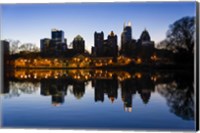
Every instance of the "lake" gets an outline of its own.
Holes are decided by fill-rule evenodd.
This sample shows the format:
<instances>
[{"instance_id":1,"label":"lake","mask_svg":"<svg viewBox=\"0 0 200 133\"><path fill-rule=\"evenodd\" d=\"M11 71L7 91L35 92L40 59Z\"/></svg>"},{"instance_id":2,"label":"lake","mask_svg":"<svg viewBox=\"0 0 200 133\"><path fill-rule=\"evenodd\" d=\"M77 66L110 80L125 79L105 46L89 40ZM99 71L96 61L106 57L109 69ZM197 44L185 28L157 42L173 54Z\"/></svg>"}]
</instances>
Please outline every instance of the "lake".
<instances>
[{"instance_id":1,"label":"lake","mask_svg":"<svg viewBox=\"0 0 200 133\"><path fill-rule=\"evenodd\" d=\"M40 70L27 69L27 70L20 69L4 73L4 84L1 97L2 101L2 126L5 128L47 128L90 129L141 130L195 130L195 109L194 80L192 72L185 71L153 70L134 70L130 71L116 70L94 70L74 69L68 70L56 69L52 70L48 69Z\"/></svg>"}]
</instances>

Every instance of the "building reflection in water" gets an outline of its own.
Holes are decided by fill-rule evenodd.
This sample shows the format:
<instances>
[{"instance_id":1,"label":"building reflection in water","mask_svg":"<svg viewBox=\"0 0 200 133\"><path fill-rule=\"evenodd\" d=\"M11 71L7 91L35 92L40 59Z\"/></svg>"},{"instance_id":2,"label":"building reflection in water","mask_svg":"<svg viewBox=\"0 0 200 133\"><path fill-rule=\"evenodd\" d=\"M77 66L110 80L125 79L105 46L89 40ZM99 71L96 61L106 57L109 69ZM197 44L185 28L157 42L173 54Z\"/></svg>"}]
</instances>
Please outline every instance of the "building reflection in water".
<instances>
[{"instance_id":1,"label":"building reflection in water","mask_svg":"<svg viewBox=\"0 0 200 133\"><path fill-rule=\"evenodd\" d=\"M19 89L20 87L22 93L24 89L28 87L21 84L36 84L40 83L40 92L42 96L52 96L52 105L58 106L64 103L68 88L72 85L72 93L78 100L84 97L86 84L91 81L92 85L94 89L94 102L104 102L106 94L112 104L118 97L118 88L121 92L121 100L123 101L124 111L128 112L132 112L133 95L139 94L144 104L148 104L151 97L151 93L158 92L162 96L166 98L168 105L173 113L182 118L187 120L194 119L194 98L193 75L184 74L180 75L180 73L159 72L128 72L124 71L92 70L52 70L16 70L13 72L8 74L9 76L4 75L4 87L1 92L4 94L11 93L11 88ZM31 92L37 91L34 88ZM11 85L11 83L16 85Z\"/></svg>"},{"instance_id":2,"label":"building reflection in water","mask_svg":"<svg viewBox=\"0 0 200 133\"><path fill-rule=\"evenodd\" d=\"M52 98L52 104L56 106L57 106L64 103L64 99L67 92L67 83L66 85L63 79L42 79L40 83L41 83L41 95L46 96L50 96L51 94Z\"/></svg>"},{"instance_id":3,"label":"building reflection in water","mask_svg":"<svg viewBox=\"0 0 200 133\"><path fill-rule=\"evenodd\" d=\"M127 113L127 111L130 112L132 111L132 96L136 93L136 89L137 89L135 85L135 80L129 79L122 81L121 84L121 90L122 88L121 92L121 96L124 103L124 109Z\"/></svg>"},{"instance_id":4,"label":"building reflection in water","mask_svg":"<svg viewBox=\"0 0 200 133\"><path fill-rule=\"evenodd\" d=\"M95 89L95 102L99 101L103 102L104 100L104 94L107 94L108 98L111 100L112 104L116 98L117 100L117 97L118 83L117 76L115 75L112 76L114 77L107 79L94 79L92 80L92 84Z\"/></svg>"},{"instance_id":5,"label":"building reflection in water","mask_svg":"<svg viewBox=\"0 0 200 133\"><path fill-rule=\"evenodd\" d=\"M85 82L83 81L73 81L73 92L74 96L78 99L82 98L85 93Z\"/></svg>"}]
</instances>

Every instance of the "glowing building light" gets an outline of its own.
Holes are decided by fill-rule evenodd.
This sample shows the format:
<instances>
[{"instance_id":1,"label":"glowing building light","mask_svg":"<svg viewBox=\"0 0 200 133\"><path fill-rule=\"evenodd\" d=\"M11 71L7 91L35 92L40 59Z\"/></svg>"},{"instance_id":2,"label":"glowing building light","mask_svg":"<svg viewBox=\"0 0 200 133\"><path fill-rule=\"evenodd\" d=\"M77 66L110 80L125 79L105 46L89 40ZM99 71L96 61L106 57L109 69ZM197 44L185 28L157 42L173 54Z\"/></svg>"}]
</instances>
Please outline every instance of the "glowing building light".
<instances>
[{"instance_id":1,"label":"glowing building light","mask_svg":"<svg viewBox=\"0 0 200 133\"><path fill-rule=\"evenodd\" d=\"M135 76L136 78L140 79L142 76L142 74L140 73L136 73Z\"/></svg>"},{"instance_id":2,"label":"glowing building light","mask_svg":"<svg viewBox=\"0 0 200 133\"><path fill-rule=\"evenodd\" d=\"M142 59L141 58L137 58L136 63L137 64L141 64L142 63Z\"/></svg>"}]
</instances>

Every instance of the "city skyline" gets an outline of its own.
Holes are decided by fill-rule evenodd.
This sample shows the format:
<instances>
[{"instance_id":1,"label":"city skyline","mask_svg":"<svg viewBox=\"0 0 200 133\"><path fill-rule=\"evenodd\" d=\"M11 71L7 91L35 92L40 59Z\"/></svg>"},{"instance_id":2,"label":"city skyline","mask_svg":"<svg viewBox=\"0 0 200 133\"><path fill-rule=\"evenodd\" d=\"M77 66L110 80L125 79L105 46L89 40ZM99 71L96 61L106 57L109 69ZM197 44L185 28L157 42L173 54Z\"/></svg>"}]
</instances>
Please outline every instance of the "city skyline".
<instances>
[{"instance_id":1,"label":"city skyline","mask_svg":"<svg viewBox=\"0 0 200 133\"><path fill-rule=\"evenodd\" d=\"M167 3L124 3L94 4L85 3L83 4L38 4L28 5L24 4L12 5L2 5L2 31L1 35L2 39L10 39L19 40L23 43L28 43L28 42L36 44L39 48L40 44L40 39L45 38L50 38L50 34L51 29L56 28L65 31L65 38L67 38L67 44L69 45L77 35L81 35L84 38L85 42L86 49L91 52L91 47L94 46L94 33L95 31L99 32L104 31L104 38L107 38L107 36L112 30L118 37L118 46L120 46L121 39L120 38L123 28L124 22L128 23L128 21L132 22L132 38L137 39L139 38L143 30L146 28L149 32L153 41L155 41L155 44L164 39L169 26L171 24L178 19L185 16L195 16L195 2L171 2Z\"/></svg>"},{"instance_id":2,"label":"city skyline","mask_svg":"<svg viewBox=\"0 0 200 133\"><path fill-rule=\"evenodd\" d=\"M181 130L193 131L198 130L196 118L197 114L195 100L196 95L195 92L198 85L196 79L196 50L197 14L196 10L198 3L194 2L158 2L96 3L30 4L0 4L1 23L0 44L2 56L2 88L0 92L2 99L2 117L4 118L1 122L2 128L48 128L65 129L69 128L80 129L138 130L172 130L176 131Z\"/></svg>"}]
</instances>

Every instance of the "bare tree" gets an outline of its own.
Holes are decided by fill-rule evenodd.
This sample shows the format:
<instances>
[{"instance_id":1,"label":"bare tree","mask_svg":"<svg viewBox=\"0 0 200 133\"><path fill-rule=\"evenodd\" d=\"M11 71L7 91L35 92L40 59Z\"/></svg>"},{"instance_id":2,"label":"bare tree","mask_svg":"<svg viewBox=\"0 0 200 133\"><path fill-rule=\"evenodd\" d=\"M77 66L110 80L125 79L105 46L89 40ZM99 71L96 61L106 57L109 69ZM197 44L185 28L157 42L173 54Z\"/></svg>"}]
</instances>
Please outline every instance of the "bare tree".
<instances>
[{"instance_id":1,"label":"bare tree","mask_svg":"<svg viewBox=\"0 0 200 133\"><path fill-rule=\"evenodd\" d=\"M18 50L19 46L21 43L19 40L7 39L5 40L8 41L10 46L10 53L11 55L15 54L19 52Z\"/></svg>"},{"instance_id":2,"label":"bare tree","mask_svg":"<svg viewBox=\"0 0 200 133\"><path fill-rule=\"evenodd\" d=\"M167 41L169 42L167 46L174 50L177 50L175 51L180 52L180 50L185 49L187 52L192 53L193 53L194 45L194 41L195 23L195 18L193 17L185 17L179 20L178 20L171 25L170 28L167 33Z\"/></svg>"},{"instance_id":3,"label":"bare tree","mask_svg":"<svg viewBox=\"0 0 200 133\"><path fill-rule=\"evenodd\" d=\"M184 17L176 21L171 25L170 26L168 32L167 30L167 35L165 40L161 41L158 45L158 48L162 48L170 50L176 53L176 60L179 62L188 62L192 63L193 62L194 46L194 38L195 30L195 17Z\"/></svg>"},{"instance_id":4,"label":"bare tree","mask_svg":"<svg viewBox=\"0 0 200 133\"><path fill-rule=\"evenodd\" d=\"M34 44L30 43L24 43L26 44L22 44L19 48L19 51L22 52L22 51L27 52L39 52L39 48Z\"/></svg>"}]
</instances>

